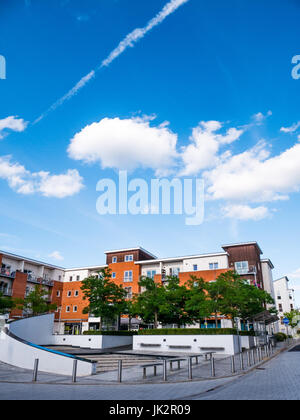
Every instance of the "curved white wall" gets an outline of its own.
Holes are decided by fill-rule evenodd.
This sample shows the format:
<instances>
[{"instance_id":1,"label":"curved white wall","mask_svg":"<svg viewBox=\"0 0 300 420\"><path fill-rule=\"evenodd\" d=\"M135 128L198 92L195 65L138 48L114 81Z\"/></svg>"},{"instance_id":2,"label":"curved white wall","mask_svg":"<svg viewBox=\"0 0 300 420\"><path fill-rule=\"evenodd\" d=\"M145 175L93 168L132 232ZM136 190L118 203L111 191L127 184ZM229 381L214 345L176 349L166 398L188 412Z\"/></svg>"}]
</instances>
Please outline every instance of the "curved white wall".
<instances>
[{"instance_id":1,"label":"curved white wall","mask_svg":"<svg viewBox=\"0 0 300 420\"><path fill-rule=\"evenodd\" d=\"M35 359L39 359L39 370L44 372L62 375L72 375L74 359L77 359L77 376L88 376L96 373L96 364L83 359L47 349L40 346L42 344L52 344L52 332L54 315L50 314L37 317L27 318L13 322L7 325L7 329L3 330L0 335L0 361L18 367L26 369L33 369Z\"/></svg>"}]
</instances>

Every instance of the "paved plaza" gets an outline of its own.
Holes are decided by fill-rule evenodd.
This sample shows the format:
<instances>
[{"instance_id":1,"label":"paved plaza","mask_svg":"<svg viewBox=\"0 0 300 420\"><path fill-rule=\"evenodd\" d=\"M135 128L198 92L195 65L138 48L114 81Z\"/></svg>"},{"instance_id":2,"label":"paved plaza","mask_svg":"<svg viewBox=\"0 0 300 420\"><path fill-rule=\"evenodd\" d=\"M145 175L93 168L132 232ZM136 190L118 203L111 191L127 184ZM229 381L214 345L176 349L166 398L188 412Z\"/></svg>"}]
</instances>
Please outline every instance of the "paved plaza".
<instances>
[{"instance_id":1,"label":"paved plaza","mask_svg":"<svg viewBox=\"0 0 300 420\"><path fill-rule=\"evenodd\" d=\"M130 400L140 401L147 400L222 400L300 400L300 351L294 351L290 352L284 351L269 361L259 365L247 373L238 374L234 377L207 380L207 379L200 380L196 378L192 381L177 377L185 382L179 382L171 381L167 383L154 382L130 384L103 383L100 377L79 378L77 384L72 384L69 377L40 373L36 384L31 383L32 372L0 364L0 399L5 400L31 400L36 399L59 400Z\"/></svg>"}]
</instances>

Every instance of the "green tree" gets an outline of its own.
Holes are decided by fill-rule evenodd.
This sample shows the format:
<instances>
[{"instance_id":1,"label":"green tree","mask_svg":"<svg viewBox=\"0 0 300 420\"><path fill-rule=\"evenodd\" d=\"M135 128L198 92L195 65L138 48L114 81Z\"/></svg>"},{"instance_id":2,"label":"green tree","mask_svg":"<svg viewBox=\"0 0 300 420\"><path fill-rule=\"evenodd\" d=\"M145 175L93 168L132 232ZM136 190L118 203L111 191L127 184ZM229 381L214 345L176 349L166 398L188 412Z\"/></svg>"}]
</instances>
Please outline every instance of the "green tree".
<instances>
[{"instance_id":1,"label":"green tree","mask_svg":"<svg viewBox=\"0 0 300 420\"><path fill-rule=\"evenodd\" d=\"M300 320L300 311L294 309L289 312L285 313L284 312L284 316L289 319L289 325L293 328L297 327Z\"/></svg>"},{"instance_id":2,"label":"green tree","mask_svg":"<svg viewBox=\"0 0 300 420\"><path fill-rule=\"evenodd\" d=\"M14 302L10 297L5 297L0 291L0 315L2 315L8 313L15 307L15 303Z\"/></svg>"},{"instance_id":3,"label":"green tree","mask_svg":"<svg viewBox=\"0 0 300 420\"><path fill-rule=\"evenodd\" d=\"M134 297L133 302L134 312L143 319L144 322L149 323L153 323L155 329L158 328L159 323L162 319L162 314L166 313L167 307L166 294L166 290L163 284L157 283L151 278L145 277L141 277L139 284L140 288L143 289L142 292Z\"/></svg>"},{"instance_id":4,"label":"green tree","mask_svg":"<svg viewBox=\"0 0 300 420\"><path fill-rule=\"evenodd\" d=\"M165 299L163 304L160 310L160 317L161 321L165 324L176 324L179 328L183 325L192 323L193 319L187 309L187 302L190 296L190 292L186 286L187 285L180 285L180 281L178 277L174 276L167 277L164 287L165 289Z\"/></svg>"},{"instance_id":5,"label":"green tree","mask_svg":"<svg viewBox=\"0 0 300 420\"><path fill-rule=\"evenodd\" d=\"M126 292L124 288L115 284L111 279L111 271L107 268L100 271L97 275L86 278L82 283L81 289L84 295L83 299L88 301L88 305L84 308L83 313L91 313L96 317L100 317L100 331L103 327L103 321L113 321L125 311L126 307Z\"/></svg>"},{"instance_id":6,"label":"green tree","mask_svg":"<svg viewBox=\"0 0 300 420\"><path fill-rule=\"evenodd\" d=\"M18 309L22 309L27 312L35 316L49 312L55 310L58 306L55 304L50 304L50 296L48 290L41 285L36 285L32 291L23 299L15 299L15 302Z\"/></svg>"},{"instance_id":7,"label":"green tree","mask_svg":"<svg viewBox=\"0 0 300 420\"><path fill-rule=\"evenodd\" d=\"M208 300L207 291L207 287L208 285L203 278L198 278L195 276L191 275L189 280L186 284L188 291L186 304L185 309L193 322L198 322L201 326L201 321L211 316L210 307Z\"/></svg>"}]
</instances>

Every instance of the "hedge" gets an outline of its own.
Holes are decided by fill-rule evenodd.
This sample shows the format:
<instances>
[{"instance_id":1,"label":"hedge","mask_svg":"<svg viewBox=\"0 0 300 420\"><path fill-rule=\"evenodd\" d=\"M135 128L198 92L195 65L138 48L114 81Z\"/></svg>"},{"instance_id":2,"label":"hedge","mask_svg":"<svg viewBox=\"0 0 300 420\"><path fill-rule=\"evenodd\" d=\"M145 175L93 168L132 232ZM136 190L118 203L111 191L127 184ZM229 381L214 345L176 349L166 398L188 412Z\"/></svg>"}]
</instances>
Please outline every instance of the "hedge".
<instances>
[{"instance_id":1,"label":"hedge","mask_svg":"<svg viewBox=\"0 0 300 420\"><path fill-rule=\"evenodd\" d=\"M87 331L83 332L83 335L93 335L118 336L132 336L137 334L137 332L133 331L101 331L89 330L91 331Z\"/></svg>"},{"instance_id":2,"label":"hedge","mask_svg":"<svg viewBox=\"0 0 300 420\"><path fill-rule=\"evenodd\" d=\"M217 328L199 329L180 329L158 329L140 330L137 335L237 335L237 330L230 328L221 328L215 329ZM245 332L247 331L242 331L239 335L255 335L253 331Z\"/></svg>"}]
</instances>

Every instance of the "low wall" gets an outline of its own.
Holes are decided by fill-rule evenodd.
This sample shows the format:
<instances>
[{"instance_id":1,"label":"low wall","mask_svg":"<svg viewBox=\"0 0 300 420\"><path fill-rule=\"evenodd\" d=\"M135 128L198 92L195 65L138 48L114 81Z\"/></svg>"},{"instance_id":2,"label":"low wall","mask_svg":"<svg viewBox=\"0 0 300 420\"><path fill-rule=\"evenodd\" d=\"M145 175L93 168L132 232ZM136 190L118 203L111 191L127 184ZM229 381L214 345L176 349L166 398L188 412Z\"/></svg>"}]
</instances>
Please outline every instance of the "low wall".
<instances>
[{"instance_id":1,"label":"low wall","mask_svg":"<svg viewBox=\"0 0 300 420\"><path fill-rule=\"evenodd\" d=\"M66 375L71 376L72 374L74 360L77 359L77 376L88 376L96 373L96 364L80 358L43 348L40 346L21 339L17 337L6 328L0 335L0 360L7 364L26 369L33 369L35 359L39 359L39 370L44 372L62 375Z\"/></svg>"},{"instance_id":2,"label":"low wall","mask_svg":"<svg viewBox=\"0 0 300 420\"><path fill-rule=\"evenodd\" d=\"M253 336L240 336L241 343L241 347L248 350L255 347L255 337Z\"/></svg>"},{"instance_id":3,"label":"low wall","mask_svg":"<svg viewBox=\"0 0 300 420\"><path fill-rule=\"evenodd\" d=\"M219 354L232 355L239 353L241 349L240 346L239 337L234 335L138 335L133 337L133 350L140 350L157 352L196 353L202 353L206 351L214 351Z\"/></svg>"},{"instance_id":4,"label":"low wall","mask_svg":"<svg viewBox=\"0 0 300 420\"><path fill-rule=\"evenodd\" d=\"M11 322L8 325L9 331L18 337L22 339L33 343L38 345L42 345L51 344L51 340L54 322L54 314L48 314L39 316L26 318Z\"/></svg>"},{"instance_id":5,"label":"low wall","mask_svg":"<svg viewBox=\"0 0 300 420\"><path fill-rule=\"evenodd\" d=\"M133 341L132 336L123 336L89 335L80 335L76 336L72 335L52 335L52 345L65 345L93 349L104 349L132 345Z\"/></svg>"}]
</instances>

